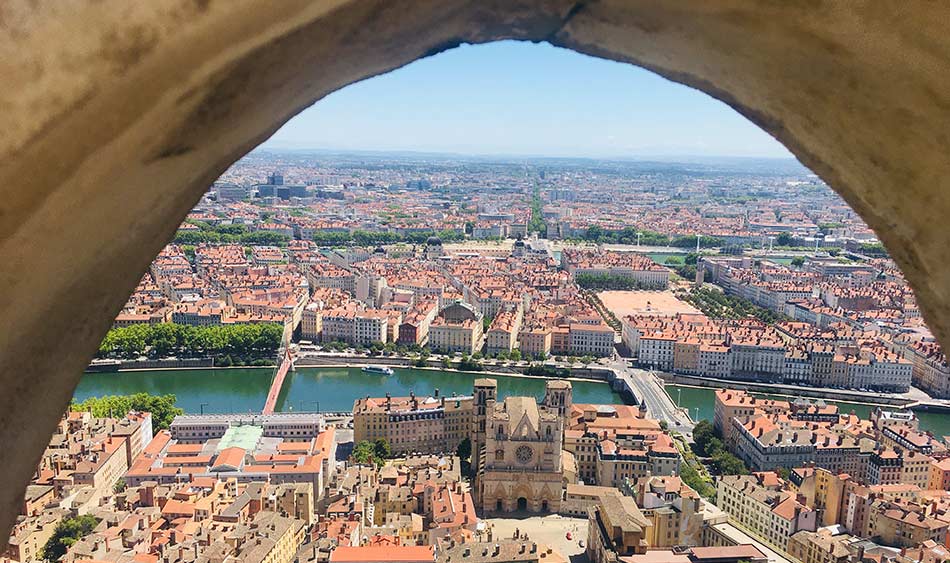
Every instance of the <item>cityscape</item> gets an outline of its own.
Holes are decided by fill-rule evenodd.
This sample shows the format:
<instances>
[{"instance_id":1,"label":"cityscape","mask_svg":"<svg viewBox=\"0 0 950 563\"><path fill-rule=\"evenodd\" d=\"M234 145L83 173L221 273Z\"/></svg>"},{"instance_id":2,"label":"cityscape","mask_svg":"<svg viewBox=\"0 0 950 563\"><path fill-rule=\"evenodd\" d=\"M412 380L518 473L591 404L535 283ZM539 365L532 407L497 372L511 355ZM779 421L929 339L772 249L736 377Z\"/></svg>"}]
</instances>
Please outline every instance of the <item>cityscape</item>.
<instances>
[{"instance_id":1,"label":"cityscape","mask_svg":"<svg viewBox=\"0 0 950 563\"><path fill-rule=\"evenodd\" d=\"M950 558L950 365L924 322L908 284L873 232L824 182L794 161L777 159L612 160L261 149L239 160L211 186L149 268L113 323L35 472L3 560L85 562L421 563L426 562L756 563L937 562Z\"/></svg>"}]
</instances>

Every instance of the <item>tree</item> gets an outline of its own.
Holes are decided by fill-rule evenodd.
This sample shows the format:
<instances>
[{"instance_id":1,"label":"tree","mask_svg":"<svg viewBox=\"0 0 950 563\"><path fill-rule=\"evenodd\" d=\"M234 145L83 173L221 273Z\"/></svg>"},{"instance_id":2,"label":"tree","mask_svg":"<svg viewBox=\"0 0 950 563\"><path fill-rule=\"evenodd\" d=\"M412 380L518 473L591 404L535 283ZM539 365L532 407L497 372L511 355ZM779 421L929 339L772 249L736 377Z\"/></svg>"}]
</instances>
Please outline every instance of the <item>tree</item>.
<instances>
[{"instance_id":1,"label":"tree","mask_svg":"<svg viewBox=\"0 0 950 563\"><path fill-rule=\"evenodd\" d=\"M783 232L778 235L775 240L776 245L781 246L794 246L794 239L789 233Z\"/></svg>"},{"instance_id":2,"label":"tree","mask_svg":"<svg viewBox=\"0 0 950 563\"><path fill-rule=\"evenodd\" d=\"M168 323L161 323L152 325L135 325L110 330L100 344L99 357L136 358L146 354L153 358L174 357L213 357L217 362L229 355L234 363L244 363L263 358L273 359L280 345L283 328L279 323L248 324L201 327Z\"/></svg>"},{"instance_id":3,"label":"tree","mask_svg":"<svg viewBox=\"0 0 950 563\"><path fill-rule=\"evenodd\" d=\"M374 443L374 454L377 458L382 459L388 459L392 454L390 445L385 438L377 438Z\"/></svg>"},{"instance_id":4,"label":"tree","mask_svg":"<svg viewBox=\"0 0 950 563\"><path fill-rule=\"evenodd\" d=\"M800 256L796 257L791 260L791 265L799 267L803 265L804 263L804 258Z\"/></svg>"},{"instance_id":5,"label":"tree","mask_svg":"<svg viewBox=\"0 0 950 563\"><path fill-rule=\"evenodd\" d=\"M355 462L361 464L373 464L380 468L384 464L386 459L391 456L391 448L387 440L380 438L373 442L366 440L361 441L355 446L351 455L351 459Z\"/></svg>"},{"instance_id":6,"label":"tree","mask_svg":"<svg viewBox=\"0 0 950 563\"><path fill-rule=\"evenodd\" d=\"M788 480L790 477L790 470L786 467L780 467L776 469L776 473L784 480Z\"/></svg>"},{"instance_id":7,"label":"tree","mask_svg":"<svg viewBox=\"0 0 950 563\"><path fill-rule=\"evenodd\" d=\"M710 456L714 456L718 453L722 451L727 451L722 441L717 437L713 437L707 442L705 449L706 454Z\"/></svg>"},{"instance_id":8,"label":"tree","mask_svg":"<svg viewBox=\"0 0 950 563\"><path fill-rule=\"evenodd\" d=\"M715 496L715 488L710 485L697 471L690 463L685 460L681 464L681 477L684 482L698 493L705 498L710 499Z\"/></svg>"},{"instance_id":9,"label":"tree","mask_svg":"<svg viewBox=\"0 0 950 563\"><path fill-rule=\"evenodd\" d=\"M46 543L42 551L42 558L51 562L57 561L63 557L71 546L94 530L100 520L90 515L84 515L65 519L58 523L52 535Z\"/></svg>"},{"instance_id":10,"label":"tree","mask_svg":"<svg viewBox=\"0 0 950 563\"><path fill-rule=\"evenodd\" d=\"M510 352L509 356L511 360L516 361L516 362L521 360L522 358L521 350L515 349Z\"/></svg>"},{"instance_id":11,"label":"tree","mask_svg":"<svg viewBox=\"0 0 950 563\"><path fill-rule=\"evenodd\" d=\"M123 417L131 411L147 412L151 413L153 433L168 428L175 416L184 414L184 410L176 406L176 396L172 394L158 396L145 393L137 393L132 395L116 396L91 397L80 403L73 402L70 407L72 411L83 412L89 411L94 417L111 417L118 418Z\"/></svg>"},{"instance_id":12,"label":"tree","mask_svg":"<svg viewBox=\"0 0 950 563\"><path fill-rule=\"evenodd\" d=\"M707 452L707 445L711 439L715 438L715 434L713 426L708 420L703 419L697 422L692 433L694 442L702 452Z\"/></svg>"},{"instance_id":13,"label":"tree","mask_svg":"<svg viewBox=\"0 0 950 563\"><path fill-rule=\"evenodd\" d=\"M603 241L605 237L604 229L597 225L591 225L587 230L584 235L584 239L588 241L597 242Z\"/></svg>"},{"instance_id":14,"label":"tree","mask_svg":"<svg viewBox=\"0 0 950 563\"><path fill-rule=\"evenodd\" d=\"M721 475L745 475L749 473L748 469L740 459L727 451L722 450L713 455L713 463Z\"/></svg>"},{"instance_id":15,"label":"tree","mask_svg":"<svg viewBox=\"0 0 950 563\"><path fill-rule=\"evenodd\" d=\"M114 493L119 493L123 492L127 488L127 484L125 479L121 478L114 483L113 489Z\"/></svg>"},{"instance_id":16,"label":"tree","mask_svg":"<svg viewBox=\"0 0 950 563\"><path fill-rule=\"evenodd\" d=\"M470 438L466 437L459 444L457 448L456 455L463 461L468 461L472 453L472 447Z\"/></svg>"},{"instance_id":17,"label":"tree","mask_svg":"<svg viewBox=\"0 0 950 563\"><path fill-rule=\"evenodd\" d=\"M374 443L366 440L364 440L355 445L351 455L353 461L360 464L376 464L378 467L382 465L381 460L376 459L376 448Z\"/></svg>"}]
</instances>

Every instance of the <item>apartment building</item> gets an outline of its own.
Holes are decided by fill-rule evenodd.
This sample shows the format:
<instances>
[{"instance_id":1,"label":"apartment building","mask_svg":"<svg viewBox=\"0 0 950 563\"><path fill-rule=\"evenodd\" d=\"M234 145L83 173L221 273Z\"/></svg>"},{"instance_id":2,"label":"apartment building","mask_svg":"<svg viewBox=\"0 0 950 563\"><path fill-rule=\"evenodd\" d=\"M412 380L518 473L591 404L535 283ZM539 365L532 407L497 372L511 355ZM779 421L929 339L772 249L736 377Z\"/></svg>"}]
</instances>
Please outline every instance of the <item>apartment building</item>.
<instances>
[{"instance_id":1,"label":"apartment building","mask_svg":"<svg viewBox=\"0 0 950 563\"><path fill-rule=\"evenodd\" d=\"M482 315L469 304L458 301L441 310L438 315L431 323L429 329L429 348L434 351L445 352L460 352L471 354L480 349L482 345L483 326Z\"/></svg>"},{"instance_id":2,"label":"apartment building","mask_svg":"<svg viewBox=\"0 0 950 563\"><path fill-rule=\"evenodd\" d=\"M644 516L633 498L623 495L618 491L602 496L597 504L589 508L588 540L586 550L591 563L617 563L624 557L646 553L649 546L647 539L647 530L652 523Z\"/></svg>"},{"instance_id":3,"label":"apartment building","mask_svg":"<svg viewBox=\"0 0 950 563\"><path fill-rule=\"evenodd\" d=\"M926 488L932 490L938 490L945 491L950 490L950 458L944 458L932 461L930 467L928 481Z\"/></svg>"},{"instance_id":4,"label":"apartment building","mask_svg":"<svg viewBox=\"0 0 950 563\"><path fill-rule=\"evenodd\" d=\"M930 336L930 338L908 339L903 345L903 357L909 360L912 365L912 378L914 385L921 388L931 395L938 398L950 398L950 365L938 342Z\"/></svg>"},{"instance_id":5,"label":"apartment building","mask_svg":"<svg viewBox=\"0 0 950 563\"><path fill-rule=\"evenodd\" d=\"M835 425L784 419L776 416L762 415L748 419L745 424L734 418L734 453L751 468L758 471L769 471L784 467L799 467L812 463L830 470L864 476L875 442L871 439L860 434L854 435Z\"/></svg>"},{"instance_id":6,"label":"apartment building","mask_svg":"<svg viewBox=\"0 0 950 563\"><path fill-rule=\"evenodd\" d=\"M721 476L717 482L717 505L743 526L767 544L782 551L787 551L790 537L802 530L817 531L817 512L804 505L796 495L782 489L783 482L775 473L765 472L751 475Z\"/></svg>"},{"instance_id":7,"label":"apartment building","mask_svg":"<svg viewBox=\"0 0 950 563\"><path fill-rule=\"evenodd\" d=\"M665 289L669 282L669 270L657 264L647 256L632 252L618 252L599 249L594 250L584 249L563 249L561 256L561 267L574 277L585 274L592 275L605 275L628 278L637 281L643 288L660 289Z\"/></svg>"},{"instance_id":8,"label":"apartment building","mask_svg":"<svg viewBox=\"0 0 950 563\"><path fill-rule=\"evenodd\" d=\"M309 303L304 309L301 316L300 331L300 336L301 340L307 340L313 342L319 342L323 331L323 322L322 307L316 303Z\"/></svg>"},{"instance_id":9,"label":"apartment building","mask_svg":"<svg viewBox=\"0 0 950 563\"><path fill-rule=\"evenodd\" d=\"M656 476L668 476L678 474L680 459L671 439L661 429L657 421L645 417L645 411L631 406L611 405L573 404L569 412L569 423L564 434L564 450L574 455L578 477L586 484L619 487L627 480L634 482L643 477Z\"/></svg>"},{"instance_id":10,"label":"apartment building","mask_svg":"<svg viewBox=\"0 0 950 563\"><path fill-rule=\"evenodd\" d=\"M713 426L716 433L731 450L735 445L735 427L732 422L735 418L742 420L754 416L774 413L787 412L791 409L789 402L767 399L757 398L742 390L722 389L715 390Z\"/></svg>"},{"instance_id":11,"label":"apartment building","mask_svg":"<svg viewBox=\"0 0 950 563\"><path fill-rule=\"evenodd\" d=\"M589 355L599 357L604 357L613 355L615 331L605 324L590 324L572 323L569 327L569 341L568 348L573 355Z\"/></svg>"},{"instance_id":12,"label":"apartment building","mask_svg":"<svg viewBox=\"0 0 950 563\"><path fill-rule=\"evenodd\" d=\"M949 523L934 518L927 513L926 507L911 503L879 499L872 502L866 530L863 530L863 536L875 538L878 542L891 547L916 547L928 541L932 541L942 545L945 541Z\"/></svg>"},{"instance_id":13,"label":"apartment building","mask_svg":"<svg viewBox=\"0 0 950 563\"><path fill-rule=\"evenodd\" d=\"M360 398L354 402L354 441L386 439L394 454L435 454L454 453L459 444L469 436L474 421L473 396L440 396L437 389L432 397L418 397L413 394L407 397Z\"/></svg>"},{"instance_id":14,"label":"apartment building","mask_svg":"<svg viewBox=\"0 0 950 563\"><path fill-rule=\"evenodd\" d=\"M849 563L852 555L849 545L857 538L848 534L836 534L827 528L821 528L816 531L803 530L794 534L789 538L788 547L788 552L794 559L803 563Z\"/></svg>"},{"instance_id":15,"label":"apartment building","mask_svg":"<svg viewBox=\"0 0 950 563\"><path fill-rule=\"evenodd\" d=\"M551 327L533 326L521 330L519 336L519 347L522 354L531 354L534 358L541 354L548 356L552 353L552 332Z\"/></svg>"},{"instance_id":16,"label":"apartment building","mask_svg":"<svg viewBox=\"0 0 950 563\"><path fill-rule=\"evenodd\" d=\"M492 321L485 335L485 352L488 354L496 354L502 352L509 353L517 346L519 333L523 319L523 313L520 306L514 309L500 312Z\"/></svg>"},{"instance_id":17,"label":"apartment building","mask_svg":"<svg viewBox=\"0 0 950 563\"><path fill-rule=\"evenodd\" d=\"M439 311L437 300L417 300L403 318L402 323L399 325L398 344L410 345L415 344L421 346L427 345L429 338L429 329L432 322L436 317Z\"/></svg>"},{"instance_id":18,"label":"apartment building","mask_svg":"<svg viewBox=\"0 0 950 563\"><path fill-rule=\"evenodd\" d=\"M354 318L353 335L352 343L358 345L368 346L374 343L388 343L390 311L375 309L365 309L367 310L358 311Z\"/></svg>"},{"instance_id":19,"label":"apartment building","mask_svg":"<svg viewBox=\"0 0 950 563\"><path fill-rule=\"evenodd\" d=\"M642 478L634 483L629 483L629 488L633 488L634 498L643 515L652 524L647 529L647 541L652 548L668 548L684 545L702 545L702 532L704 525L703 502L697 492L684 483L679 476L652 476Z\"/></svg>"}]
</instances>

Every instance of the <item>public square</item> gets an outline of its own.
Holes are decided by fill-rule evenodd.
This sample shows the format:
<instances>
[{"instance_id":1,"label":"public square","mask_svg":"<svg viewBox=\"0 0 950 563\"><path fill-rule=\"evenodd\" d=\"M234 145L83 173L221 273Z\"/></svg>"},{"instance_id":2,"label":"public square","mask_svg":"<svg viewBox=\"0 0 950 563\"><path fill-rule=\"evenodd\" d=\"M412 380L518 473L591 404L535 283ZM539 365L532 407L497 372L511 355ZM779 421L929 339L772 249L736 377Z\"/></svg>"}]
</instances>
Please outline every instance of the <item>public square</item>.
<instances>
[{"instance_id":1,"label":"public square","mask_svg":"<svg viewBox=\"0 0 950 563\"><path fill-rule=\"evenodd\" d=\"M531 540L550 547L573 563L587 563L588 559L585 552L585 548L580 546L580 541L587 542L588 519L584 518L567 517L555 514L550 515L522 517L487 517L483 519L486 524L492 528L494 540L513 538L516 530L522 535L526 535ZM569 531L573 538L569 541L565 536Z\"/></svg>"}]
</instances>

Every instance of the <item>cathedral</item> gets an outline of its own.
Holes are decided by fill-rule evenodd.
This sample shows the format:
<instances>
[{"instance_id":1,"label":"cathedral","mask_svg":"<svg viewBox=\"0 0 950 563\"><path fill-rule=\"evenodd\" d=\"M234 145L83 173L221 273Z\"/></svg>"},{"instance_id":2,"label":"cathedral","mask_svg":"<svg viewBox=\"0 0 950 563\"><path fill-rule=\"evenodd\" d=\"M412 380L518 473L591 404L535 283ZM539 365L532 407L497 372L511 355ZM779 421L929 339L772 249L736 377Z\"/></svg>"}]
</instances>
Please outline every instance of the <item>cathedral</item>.
<instances>
[{"instance_id":1,"label":"cathedral","mask_svg":"<svg viewBox=\"0 0 950 563\"><path fill-rule=\"evenodd\" d=\"M534 397L508 397L502 402L496 401L497 383L491 379L480 379L475 382L474 424L472 436L476 502L485 510L491 512L505 512L524 511L545 513L559 511L564 482L574 482L569 455L563 451L563 433L572 402L572 388L570 382L559 380L548 381L543 401L539 404Z\"/></svg>"}]
</instances>

